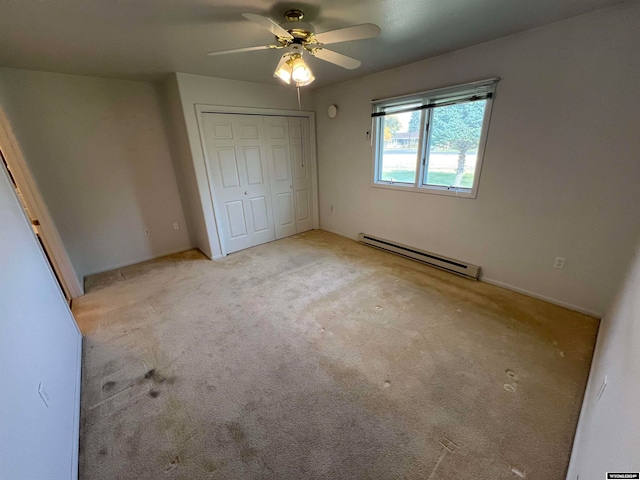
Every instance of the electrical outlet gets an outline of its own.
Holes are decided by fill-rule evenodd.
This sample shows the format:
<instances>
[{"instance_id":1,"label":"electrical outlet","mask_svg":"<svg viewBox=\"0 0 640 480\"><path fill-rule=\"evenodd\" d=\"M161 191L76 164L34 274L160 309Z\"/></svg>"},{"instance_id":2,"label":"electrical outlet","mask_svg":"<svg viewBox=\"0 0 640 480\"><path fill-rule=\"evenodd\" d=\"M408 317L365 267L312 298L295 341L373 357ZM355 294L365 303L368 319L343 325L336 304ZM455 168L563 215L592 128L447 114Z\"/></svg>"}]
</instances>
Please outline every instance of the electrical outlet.
<instances>
[{"instance_id":1,"label":"electrical outlet","mask_svg":"<svg viewBox=\"0 0 640 480\"><path fill-rule=\"evenodd\" d=\"M173 229L175 230L179 230L180 227L179 226L178 222L174 222L173 225Z\"/></svg>"},{"instance_id":2,"label":"electrical outlet","mask_svg":"<svg viewBox=\"0 0 640 480\"><path fill-rule=\"evenodd\" d=\"M556 257L554 263L554 268L561 269L563 269L565 265L566 259L562 257Z\"/></svg>"},{"instance_id":3,"label":"electrical outlet","mask_svg":"<svg viewBox=\"0 0 640 480\"><path fill-rule=\"evenodd\" d=\"M148 228L144 228L144 235L146 236L150 236L150 230Z\"/></svg>"}]
</instances>

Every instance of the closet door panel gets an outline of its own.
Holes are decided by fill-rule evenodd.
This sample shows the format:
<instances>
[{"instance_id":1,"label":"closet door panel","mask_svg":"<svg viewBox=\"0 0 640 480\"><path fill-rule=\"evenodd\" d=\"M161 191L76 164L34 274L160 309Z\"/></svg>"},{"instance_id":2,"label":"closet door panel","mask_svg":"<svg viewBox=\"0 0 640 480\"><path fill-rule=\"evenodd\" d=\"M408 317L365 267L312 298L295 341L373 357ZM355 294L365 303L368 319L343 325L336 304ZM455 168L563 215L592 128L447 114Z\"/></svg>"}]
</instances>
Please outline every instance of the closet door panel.
<instances>
[{"instance_id":1,"label":"closet door panel","mask_svg":"<svg viewBox=\"0 0 640 480\"><path fill-rule=\"evenodd\" d=\"M240 187L239 172L235 150L233 147L223 148L217 149L217 153L219 165L221 182L224 188Z\"/></svg>"},{"instance_id":2,"label":"closet door panel","mask_svg":"<svg viewBox=\"0 0 640 480\"><path fill-rule=\"evenodd\" d=\"M232 201L225 203L225 209L227 216L227 220L229 224L231 238L235 239L247 236L248 231L245 219L245 212L243 203L240 199L239 201Z\"/></svg>"},{"instance_id":3,"label":"closet door panel","mask_svg":"<svg viewBox=\"0 0 640 480\"><path fill-rule=\"evenodd\" d=\"M278 214L277 223L282 226L291 226L295 227L294 211L292 207L293 203L290 192L287 192L276 195L275 199L276 207Z\"/></svg>"},{"instance_id":4,"label":"closet door panel","mask_svg":"<svg viewBox=\"0 0 640 480\"><path fill-rule=\"evenodd\" d=\"M249 147L244 149L244 154L247 166L248 182L249 185L264 185L265 183L263 173L263 161L259 147Z\"/></svg>"},{"instance_id":5,"label":"closet door panel","mask_svg":"<svg viewBox=\"0 0 640 480\"><path fill-rule=\"evenodd\" d=\"M268 178L268 168L264 143L264 136L261 118L242 115L218 114L203 114L203 126L207 158L207 164L219 231L226 253L230 253L275 239Z\"/></svg>"},{"instance_id":6,"label":"closet door panel","mask_svg":"<svg viewBox=\"0 0 640 480\"><path fill-rule=\"evenodd\" d=\"M233 124L235 136L240 138L240 147L242 154L241 168L245 173L243 177L243 191L247 222L251 240L251 247L264 243L275 240L275 232L271 202L267 157L265 149L265 136L261 117L248 115L235 115Z\"/></svg>"},{"instance_id":7,"label":"closet door panel","mask_svg":"<svg viewBox=\"0 0 640 480\"><path fill-rule=\"evenodd\" d=\"M312 183L310 163L310 139L309 122L307 118L295 117L289 117L290 142L292 155L293 175L293 181L295 204L296 232L300 233L314 228L312 194Z\"/></svg>"},{"instance_id":8,"label":"closet door panel","mask_svg":"<svg viewBox=\"0 0 640 480\"><path fill-rule=\"evenodd\" d=\"M282 238L296 233L295 210L293 194L293 183L291 163L291 149L289 141L289 126L287 117L272 117L268 116L264 118L269 167L272 200L273 204L276 238Z\"/></svg>"},{"instance_id":9,"label":"closet door panel","mask_svg":"<svg viewBox=\"0 0 640 480\"><path fill-rule=\"evenodd\" d=\"M305 222L311 219L312 216L310 208L310 191L306 190L296 190L296 211L297 215L296 220L298 222Z\"/></svg>"},{"instance_id":10,"label":"closet door panel","mask_svg":"<svg viewBox=\"0 0 640 480\"><path fill-rule=\"evenodd\" d=\"M253 229L256 234L260 234L269 230L270 223L268 217L267 198L263 196L261 197L255 197L250 200L252 217L253 225Z\"/></svg>"}]
</instances>

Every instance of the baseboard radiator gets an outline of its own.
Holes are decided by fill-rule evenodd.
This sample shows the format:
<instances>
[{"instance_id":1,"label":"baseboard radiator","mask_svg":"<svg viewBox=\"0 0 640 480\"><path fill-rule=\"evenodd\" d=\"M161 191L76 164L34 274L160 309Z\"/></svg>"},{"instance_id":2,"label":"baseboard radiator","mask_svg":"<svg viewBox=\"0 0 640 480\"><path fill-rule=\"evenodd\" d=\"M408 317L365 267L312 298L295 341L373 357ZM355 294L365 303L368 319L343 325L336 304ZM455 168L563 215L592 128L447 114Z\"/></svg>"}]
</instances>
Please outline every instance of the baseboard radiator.
<instances>
[{"instance_id":1,"label":"baseboard radiator","mask_svg":"<svg viewBox=\"0 0 640 480\"><path fill-rule=\"evenodd\" d=\"M367 245L415 260L425 264L457 274L472 279L477 280L480 272L480 267L436 254L424 251L388 240L383 239L364 233L360 233L358 237L359 241Z\"/></svg>"}]
</instances>

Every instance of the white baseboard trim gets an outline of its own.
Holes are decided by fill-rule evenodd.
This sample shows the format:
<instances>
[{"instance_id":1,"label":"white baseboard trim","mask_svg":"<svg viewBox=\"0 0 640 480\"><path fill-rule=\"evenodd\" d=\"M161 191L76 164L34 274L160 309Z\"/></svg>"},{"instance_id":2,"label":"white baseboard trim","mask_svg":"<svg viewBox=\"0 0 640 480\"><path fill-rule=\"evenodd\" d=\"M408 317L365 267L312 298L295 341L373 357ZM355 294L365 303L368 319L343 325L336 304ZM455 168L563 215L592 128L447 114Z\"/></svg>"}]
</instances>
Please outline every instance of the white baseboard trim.
<instances>
[{"instance_id":1,"label":"white baseboard trim","mask_svg":"<svg viewBox=\"0 0 640 480\"><path fill-rule=\"evenodd\" d=\"M195 249L198 247L188 246L187 247L183 247L163 253L144 257L131 261L125 262L102 268L98 270L85 274L85 277L109 271L134 265L148 261L154 260L162 257L171 255Z\"/></svg>"},{"instance_id":2,"label":"white baseboard trim","mask_svg":"<svg viewBox=\"0 0 640 480\"><path fill-rule=\"evenodd\" d=\"M581 313L600 319L603 317L603 313L587 309L553 298L549 297L524 289L493 279L481 276L480 281L496 286L520 293L535 298Z\"/></svg>"}]
</instances>

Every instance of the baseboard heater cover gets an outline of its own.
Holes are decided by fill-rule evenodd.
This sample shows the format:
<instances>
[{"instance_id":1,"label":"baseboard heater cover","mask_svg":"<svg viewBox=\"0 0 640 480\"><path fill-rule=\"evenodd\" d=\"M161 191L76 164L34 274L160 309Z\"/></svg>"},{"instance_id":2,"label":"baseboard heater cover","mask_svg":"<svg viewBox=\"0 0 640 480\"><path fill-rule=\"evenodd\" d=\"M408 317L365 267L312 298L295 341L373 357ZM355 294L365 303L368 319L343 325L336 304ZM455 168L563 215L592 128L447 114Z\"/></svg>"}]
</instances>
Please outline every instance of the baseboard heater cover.
<instances>
[{"instance_id":1,"label":"baseboard heater cover","mask_svg":"<svg viewBox=\"0 0 640 480\"><path fill-rule=\"evenodd\" d=\"M443 270L476 280L478 279L480 272L480 267L436 254L424 251L392 241L383 239L364 233L360 233L358 239L361 243L418 261Z\"/></svg>"}]
</instances>

